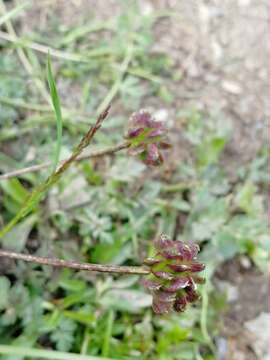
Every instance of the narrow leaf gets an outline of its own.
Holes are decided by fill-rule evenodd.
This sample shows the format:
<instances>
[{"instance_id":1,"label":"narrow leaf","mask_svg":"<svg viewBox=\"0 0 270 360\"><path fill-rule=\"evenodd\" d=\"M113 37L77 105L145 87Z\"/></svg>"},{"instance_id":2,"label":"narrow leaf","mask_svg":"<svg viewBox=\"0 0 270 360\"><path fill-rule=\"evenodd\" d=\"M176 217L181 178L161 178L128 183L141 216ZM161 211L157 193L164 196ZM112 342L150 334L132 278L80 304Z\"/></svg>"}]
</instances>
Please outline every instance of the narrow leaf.
<instances>
[{"instance_id":1,"label":"narrow leaf","mask_svg":"<svg viewBox=\"0 0 270 360\"><path fill-rule=\"evenodd\" d=\"M56 118L57 130L57 140L55 152L53 158L53 165L52 171L53 173L56 169L57 165L59 161L62 142L62 131L63 125L61 108L60 99L57 90L55 82L52 71L51 64L50 54L48 52L47 63L47 78L50 91L50 93L55 114Z\"/></svg>"},{"instance_id":2,"label":"narrow leaf","mask_svg":"<svg viewBox=\"0 0 270 360\"><path fill-rule=\"evenodd\" d=\"M19 347L11 345L0 345L0 354L12 355L16 355L34 359L35 358L42 359L65 360L112 360L111 358L98 356L84 355L72 353L62 352L51 350L38 349L34 348Z\"/></svg>"},{"instance_id":3,"label":"narrow leaf","mask_svg":"<svg viewBox=\"0 0 270 360\"><path fill-rule=\"evenodd\" d=\"M22 3L17 6L9 11L4 13L0 18L0 26L11 19L11 18L15 17L24 9L31 4L30 3L29 1L26 2ZM1 12L4 12L5 8L4 8L1 3Z\"/></svg>"}]
</instances>

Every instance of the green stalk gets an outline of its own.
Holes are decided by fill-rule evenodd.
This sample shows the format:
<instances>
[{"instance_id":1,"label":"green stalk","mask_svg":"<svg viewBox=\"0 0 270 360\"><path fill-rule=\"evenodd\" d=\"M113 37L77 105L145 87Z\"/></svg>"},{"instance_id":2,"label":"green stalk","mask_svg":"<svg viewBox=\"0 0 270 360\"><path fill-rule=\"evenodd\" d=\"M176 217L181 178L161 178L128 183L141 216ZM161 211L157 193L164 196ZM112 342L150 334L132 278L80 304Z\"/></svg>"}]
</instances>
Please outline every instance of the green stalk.
<instances>
[{"instance_id":1,"label":"green stalk","mask_svg":"<svg viewBox=\"0 0 270 360\"><path fill-rule=\"evenodd\" d=\"M37 349L5 345L0 345L0 354L13 355L23 356L29 358L47 359L58 360L113 360L110 358L97 356L84 355L72 353L62 352L50 350Z\"/></svg>"},{"instance_id":2,"label":"green stalk","mask_svg":"<svg viewBox=\"0 0 270 360\"><path fill-rule=\"evenodd\" d=\"M103 121L108 115L109 107L97 117L96 124L92 125L86 135L84 136L79 144L75 149L70 157L61 164L58 169L49 176L46 181L35 188L26 201L25 205L21 208L14 218L0 231L0 238L7 234L19 221L31 212L34 207L38 204L44 194L59 180L62 175L76 160L82 152L89 144L93 138L98 129L100 128Z\"/></svg>"},{"instance_id":3,"label":"green stalk","mask_svg":"<svg viewBox=\"0 0 270 360\"><path fill-rule=\"evenodd\" d=\"M112 330L114 321L114 311L112 310L110 310L108 316L107 325L106 329L105 336L102 349L102 355L104 356L108 356L110 351L110 339L112 334Z\"/></svg>"}]
</instances>

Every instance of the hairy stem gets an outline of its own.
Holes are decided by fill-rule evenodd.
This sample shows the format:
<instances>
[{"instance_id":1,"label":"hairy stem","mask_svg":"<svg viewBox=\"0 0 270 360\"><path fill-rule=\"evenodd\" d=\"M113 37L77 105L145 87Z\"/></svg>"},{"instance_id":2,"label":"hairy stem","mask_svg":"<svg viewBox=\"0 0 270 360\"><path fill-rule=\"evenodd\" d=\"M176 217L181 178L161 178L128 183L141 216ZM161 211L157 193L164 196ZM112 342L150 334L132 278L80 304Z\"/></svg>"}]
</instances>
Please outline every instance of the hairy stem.
<instances>
[{"instance_id":1,"label":"hairy stem","mask_svg":"<svg viewBox=\"0 0 270 360\"><path fill-rule=\"evenodd\" d=\"M81 270L99 272L125 274L143 275L147 275L151 272L146 267L138 266L128 266L106 265L101 264L81 263L73 261L68 261L56 258L52 258L42 257L32 255L13 252L12 251L0 250L0 257L2 257L36 263L42 265L47 265L59 268L68 268L77 270Z\"/></svg>"}]
</instances>

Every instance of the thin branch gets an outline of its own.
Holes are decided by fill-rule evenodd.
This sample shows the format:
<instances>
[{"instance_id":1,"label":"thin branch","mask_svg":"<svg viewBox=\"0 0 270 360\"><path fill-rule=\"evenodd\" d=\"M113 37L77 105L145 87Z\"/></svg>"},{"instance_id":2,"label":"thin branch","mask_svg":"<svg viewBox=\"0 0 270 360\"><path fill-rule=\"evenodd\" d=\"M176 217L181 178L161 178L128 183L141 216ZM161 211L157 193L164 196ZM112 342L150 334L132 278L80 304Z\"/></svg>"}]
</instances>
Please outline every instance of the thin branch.
<instances>
[{"instance_id":1,"label":"thin branch","mask_svg":"<svg viewBox=\"0 0 270 360\"><path fill-rule=\"evenodd\" d=\"M60 165L56 170L54 174L48 179L48 184L53 183L58 180L58 178L65 170L69 168L72 163L75 162L82 152L90 143L96 133L100 128L103 122L106 118L108 115L111 106L109 103L104 110L98 114L98 116L96 121L94 125L90 127L88 131L84 136L69 158L60 164Z\"/></svg>"},{"instance_id":2,"label":"thin branch","mask_svg":"<svg viewBox=\"0 0 270 360\"><path fill-rule=\"evenodd\" d=\"M126 266L108 265L98 264L84 263L80 263L73 261L68 261L56 258L50 258L35 256L27 254L23 254L4 250L0 250L0 257L2 257L36 263L42 265L47 265L59 268L68 268L77 270L81 270L97 272L114 273L122 274L147 275L150 273L150 270L145 267L139 266Z\"/></svg>"},{"instance_id":3,"label":"thin branch","mask_svg":"<svg viewBox=\"0 0 270 360\"><path fill-rule=\"evenodd\" d=\"M59 180L61 176L76 160L80 156L82 152L89 144L107 116L109 111L110 106L108 106L98 117L94 125L90 127L90 128L86 134L82 139L69 158L62 162L58 168L48 177L46 181L37 186L27 198L25 203L16 215L8 222L6 226L0 230L0 239L6 234L23 218L38 204L44 194Z\"/></svg>"},{"instance_id":4,"label":"thin branch","mask_svg":"<svg viewBox=\"0 0 270 360\"><path fill-rule=\"evenodd\" d=\"M104 149L95 151L78 156L75 160L77 162L91 158L100 157L113 154L121 150L128 148L131 144L128 142L123 142L113 146ZM48 161L41 164L31 166L16 170L0 175L0 180L3 180L23 175L29 173L36 172L46 168L50 167L51 163L51 162ZM64 164L63 160L60 164Z\"/></svg>"}]
</instances>

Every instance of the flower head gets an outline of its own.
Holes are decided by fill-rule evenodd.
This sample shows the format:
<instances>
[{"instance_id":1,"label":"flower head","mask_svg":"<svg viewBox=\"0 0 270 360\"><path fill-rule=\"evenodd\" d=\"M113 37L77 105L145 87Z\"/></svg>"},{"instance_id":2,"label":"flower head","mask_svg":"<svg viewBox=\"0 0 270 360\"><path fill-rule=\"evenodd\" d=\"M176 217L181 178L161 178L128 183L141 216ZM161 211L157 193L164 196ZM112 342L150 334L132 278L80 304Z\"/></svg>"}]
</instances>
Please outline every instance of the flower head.
<instances>
[{"instance_id":1,"label":"flower head","mask_svg":"<svg viewBox=\"0 0 270 360\"><path fill-rule=\"evenodd\" d=\"M154 258L147 258L144 263L151 268L151 276L143 281L144 286L153 294L153 302L152 306L155 313L160 314L168 313L173 310L177 312L183 312L186 308L187 304L195 302L199 297L197 291L197 284L205 283L203 278L196 274L202 271L206 267L202 263L197 261L197 255L199 251L199 245L192 243L187 244L181 241L176 241L170 240L167 236L163 235L154 243L157 252Z\"/></svg>"},{"instance_id":2,"label":"flower head","mask_svg":"<svg viewBox=\"0 0 270 360\"><path fill-rule=\"evenodd\" d=\"M160 165L163 161L163 157L159 149L165 149L171 146L166 139L167 130L163 121L157 121L148 110L141 109L143 110L133 113L129 121L129 128L126 137L131 143L129 150L129 155L138 155L142 159L145 164L155 166Z\"/></svg>"}]
</instances>

